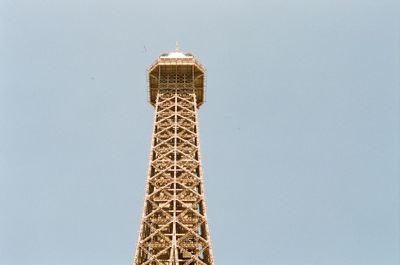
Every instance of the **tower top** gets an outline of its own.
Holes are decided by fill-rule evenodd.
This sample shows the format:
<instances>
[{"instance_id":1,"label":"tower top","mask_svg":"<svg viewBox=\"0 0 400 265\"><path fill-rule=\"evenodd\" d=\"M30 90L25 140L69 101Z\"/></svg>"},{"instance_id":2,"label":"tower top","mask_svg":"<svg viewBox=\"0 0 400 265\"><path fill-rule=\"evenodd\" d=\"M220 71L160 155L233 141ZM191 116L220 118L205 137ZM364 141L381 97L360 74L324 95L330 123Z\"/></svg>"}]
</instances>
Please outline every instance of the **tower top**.
<instances>
[{"instance_id":1,"label":"tower top","mask_svg":"<svg viewBox=\"0 0 400 265\"><path fill-rule=\"evenodd\" d=\"M190 53L183 53L180 48L179 43L177 40L176 43L175 51L167 53L164 53L160 55L160 58L177 58L175 59L182 58L190 58L194 59L194 56Z\"/></svg>"},{"instance_id":2,"label":"tower top","mask_svg":"<svg viewBox=\"0 0 400 265\"><path fill-rule=\"evenodd\" d=\"M194 58L194 56L192 54L188 53L185 54L180 51L174 51L176 52L166 53L162 53L164 54L160 55L160 58Z\"/></svg>"},{"instance_id":3,"label":"tower top","mask_svg":"<svg viewBox=\"0 0 400 265\"><path fill-rule=\"evenodd\" d=\"M175 51L168 53L162 53L159 57L148 69L149 95L149 101L154 107L157 95L160 89L167 87L171 89L194 89L196 93L197 107L204 103L204 91L205 69L196 59L194 55L190 53L183 53L179 48L178 42Z\"/></svg>"}]
</instances>

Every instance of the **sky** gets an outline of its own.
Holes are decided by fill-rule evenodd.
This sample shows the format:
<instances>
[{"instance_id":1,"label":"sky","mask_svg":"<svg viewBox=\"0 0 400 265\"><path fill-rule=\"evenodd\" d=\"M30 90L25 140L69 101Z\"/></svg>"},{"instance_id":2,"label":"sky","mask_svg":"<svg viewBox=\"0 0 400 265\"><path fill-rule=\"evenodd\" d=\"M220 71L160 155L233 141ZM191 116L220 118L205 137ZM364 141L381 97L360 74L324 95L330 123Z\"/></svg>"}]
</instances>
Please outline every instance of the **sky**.
<instances>
[{"instance_id":1,"label":"sky","mask_svg":"<svg viewBox=\"0 0 400 265\"><path fill-rule=\"evenodd\" d=\"M202 155L209 222L216 265L400 265L400 51L400 2L393 0L275 0L255 1L166 0L143 1L123 0L105 1L83 0L0 0L0 265L121 265L132 264L142 210L154 111L147 99L146 69L162 53L174 50L178 40L183 51L193 53L207 69L206 103L199 110Z\"/></svg>"}]
</instances>

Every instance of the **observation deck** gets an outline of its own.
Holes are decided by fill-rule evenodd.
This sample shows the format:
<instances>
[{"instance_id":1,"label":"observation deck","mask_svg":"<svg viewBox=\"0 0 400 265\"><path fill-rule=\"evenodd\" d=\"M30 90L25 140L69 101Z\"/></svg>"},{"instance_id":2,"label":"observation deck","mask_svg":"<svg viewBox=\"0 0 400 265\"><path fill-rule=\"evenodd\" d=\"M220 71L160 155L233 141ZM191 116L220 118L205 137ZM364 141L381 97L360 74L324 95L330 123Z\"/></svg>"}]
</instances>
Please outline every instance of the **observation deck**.
<instances>
[{"instance_id":1,"label":"observation deck","mask_svg":"<svg viewBox=\"0 0 400 265\"><path fill-rule=\"evenodd\" d=\"M187 53L181 53L178 49L174 52L161 54L157 60L149 67L148 72L149 102L154 106L155 106L157 95L161 89L169 89L195 90L197 107L199 107L204 103L205 71L204 67L195 59L194 55Z\"/></svg>"}]
</instances>

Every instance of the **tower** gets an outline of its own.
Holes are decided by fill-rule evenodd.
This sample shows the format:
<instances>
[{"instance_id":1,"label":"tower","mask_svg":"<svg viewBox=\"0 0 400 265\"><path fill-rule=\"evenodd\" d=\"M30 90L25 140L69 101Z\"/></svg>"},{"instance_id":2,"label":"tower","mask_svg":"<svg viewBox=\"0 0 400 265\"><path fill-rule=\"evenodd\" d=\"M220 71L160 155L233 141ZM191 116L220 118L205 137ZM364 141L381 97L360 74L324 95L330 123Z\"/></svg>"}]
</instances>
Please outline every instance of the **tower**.
<instances>
[{"instance_id":1,"label":"tower","mask_svg":"<svg viewBox=\"0 0 400 265\"><path fill-rule=\"evenodd\" d=\"M144 206L134 263L136 265L214 265L206 213L206 208L200 155L197 112L198 108L204 103L204 92L205 70L192 54L180 52L178 48L175 52L161 55L148 70L149 94L149 101L155 108L154 124Z\"/></svg>"}]
</instances>

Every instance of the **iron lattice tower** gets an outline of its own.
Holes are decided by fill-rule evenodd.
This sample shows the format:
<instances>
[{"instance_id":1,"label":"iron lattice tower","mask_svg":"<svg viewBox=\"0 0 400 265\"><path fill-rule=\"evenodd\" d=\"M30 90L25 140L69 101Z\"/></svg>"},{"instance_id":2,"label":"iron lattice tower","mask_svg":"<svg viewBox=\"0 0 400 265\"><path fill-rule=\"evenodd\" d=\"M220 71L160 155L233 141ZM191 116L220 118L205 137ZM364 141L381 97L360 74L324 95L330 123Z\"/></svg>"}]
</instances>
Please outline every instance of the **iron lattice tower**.
<instances>
[{"instance_id":1,"label":"iron lattice tower","mask_svg":"<svg viewBox=\"0 0 400 265\"><path fill-rule=\"evenodd\" d=\"M135 265L214 265L206 212L206 208L200 156L197 111L204 101L204 90L205 70L192 54L184 54L178 51L167 54L162 54L154 64L148 69L149 87L149 101L155 108L154 124L148 176L145 193L144 208L134 262Z\"/></svg>"}]
</instances>

